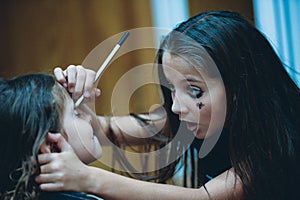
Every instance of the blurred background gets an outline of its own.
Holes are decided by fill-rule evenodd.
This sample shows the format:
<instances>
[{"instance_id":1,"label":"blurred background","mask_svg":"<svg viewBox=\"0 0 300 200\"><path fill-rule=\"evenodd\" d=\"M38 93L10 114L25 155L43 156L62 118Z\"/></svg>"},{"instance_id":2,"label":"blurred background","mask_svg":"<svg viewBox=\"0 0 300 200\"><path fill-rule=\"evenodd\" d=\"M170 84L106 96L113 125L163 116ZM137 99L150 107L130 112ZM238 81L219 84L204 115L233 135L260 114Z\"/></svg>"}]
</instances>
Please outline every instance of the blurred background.
<instances>
[{"instance_id":1,"label":"blurred background","mask_svg":"<svg viewBox=\"0 0 300 200\"><path fill-rule=\"evenodd\" d=\"M1 27L0 36L1 45L0 52L0 77L9 78L25 73L42 72L52 72L54 67L58 66L65 68L71 64L82 64L86 57L98 44L116 34L132 29L147 27L173 28L176 24L198 13L209 10L229 10L239 12L260 29L271 41L294 80L299 84L299 76L295 71L300 71L300 30L299 19L300 1L296 0L225 0L102 0L0 0L0 23ZM147 63L154 63L155 49L144 48L132 51L114 60L101 78L98 85L103 92L100 99L101 105L96 106L97 114L110 115L113 108L110 103L112 90L116 82L122 75L133 67ZM147 112L150 106L161 101L157 96L155 86L151 85L146 85L135 92L127 109L121 109L117 114L127 114L126 111L133 112ZM103 50L103 54L99 55L99 65L103 62L108 50L113 47L113 43ZM135 39L136 44L144 40L147 36ZM122 102L122 94L119 101Z\"/></svg>"},{"instance_id":2,"label":"blurred background","mask_svg":"<svg viewBox=\"0 0 300 200\"><path fill-rule=\"evenodd\" d=\"M1 45L0 52L0 77L9 78L26 73L41 72L52 73L55 66L65 68L71 64L85 64L84 61L89 54L97 45L111 37L127 30L148 27L173 28L178 23L201 12L209 10L227 10L239 12L261 30L271 42L281 58L295 82L299 84L300 58L300 25L299 21L300 1L295 0L185 0L0 0L0 23L1 27L0 36ZM111 115L112 111L111 100L112 91L115 84L124 73L136 66L154 62L156 49L144 48L126 53L113 61L100 79L98 86L101 90L102 94L96 106L97 115ZM131 98L130 104L126 105L128 112L147 112L152 105L161 103L156 86L149 84L138 89ZM103 50L104 54L99 53L99 65L103 61L108 51L116 44L112 43ZM139 43L147 38L139 38L132 42ZM125 85L125 94L127 83L128 88L133 80L129 80ZM118 98L121 105L123 101L121 92ZM126 109L116 113L121 115L126 114ZM143 73L138 78L143 79ZM151 71L144 73L149 75Z\"/></svg>"},{"instance_id":3,"label":"blurred background","mask_svg":"<svg viewBox=\"0 0 300 200\"><path fill-rule=\"evenodd\" d=\"M233 10L241 13L250 20L254 22L252 0L156 0L43 0L1 0L0 11L0 22L1 26L0 37L1 41L0 56L0 77L10 78L24 73L43 72L53 73L54 67L59 66L65 68L71 64L82 64L86 57L98 44L114 35L131 29L147 27L154 27L171 28L181 21L200 12L208 10ZM102 92L100 100L101 104L96 106L97 114L106 115L111 115L111 92L117 80L126 72L133 67L147 63L153 63L155 58L155 49L144 48L132 51L120 57L112 62L101 78L98 85ZM135 91L128 106L130 112L147 112L150 106L160 102L154 85L146 85ZM108 54L107 50L111 50L115 44L111 43L107 48L103 48L103 54L99 53L99 63L100 65ZM134 41L138 43L147 38L139 38ZM120 108L118 114L128 114ZM119 95L120 104L122 104L122 95Z\"/></svg>"}]
</instances>

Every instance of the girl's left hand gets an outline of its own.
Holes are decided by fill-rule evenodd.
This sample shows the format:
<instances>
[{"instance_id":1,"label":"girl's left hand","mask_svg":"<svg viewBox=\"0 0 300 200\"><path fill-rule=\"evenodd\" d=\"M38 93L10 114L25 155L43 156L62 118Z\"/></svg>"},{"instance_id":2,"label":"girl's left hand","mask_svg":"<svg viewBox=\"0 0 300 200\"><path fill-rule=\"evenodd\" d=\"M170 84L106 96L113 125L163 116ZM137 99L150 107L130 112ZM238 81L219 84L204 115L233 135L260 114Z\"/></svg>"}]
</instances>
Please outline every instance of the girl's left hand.
<instances>
[{"instance_id":1,"label":"girl's left hand","mask_svg":"<svg viewBox=\"0 0 300 200\"><path fill-rule=\"evenodd\" d=\"M56 145L58 150L61 153L46 153L38 155L38 161L40 165L40 172L42 173L36 176L35 180L39 185L40 189L47 191L58 191L65 190L76 191L80 192L85 190L86 185L84 181L87 176L88 171L87 166L79 160L72 148L67 142L61 134L54 134L48 133L47 138L48 141Z\"/></svg>"}]
</instances>

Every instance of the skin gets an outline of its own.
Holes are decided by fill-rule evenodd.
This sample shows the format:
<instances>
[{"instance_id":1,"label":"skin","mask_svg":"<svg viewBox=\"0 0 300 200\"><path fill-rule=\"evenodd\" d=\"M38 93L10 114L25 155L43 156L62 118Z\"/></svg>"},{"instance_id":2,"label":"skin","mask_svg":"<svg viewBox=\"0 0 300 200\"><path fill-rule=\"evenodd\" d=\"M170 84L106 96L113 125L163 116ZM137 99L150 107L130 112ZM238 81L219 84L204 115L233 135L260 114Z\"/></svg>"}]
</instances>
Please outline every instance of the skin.
<instances>
[{"instance_id":1,"label":"skin","mask_svg":"<svg viewBox=\"0 0 300 200\"><path fill-rule=\"evenodd\" d=\"M75 152L79 159L86 164L88 164L100 158L102 154L102 148L100 143L98 139L95 134L99 133L99 129L95 121L97 121L96 116L92 113L86 105L82 105L78 108L74 110L74 101L67 94L65 104L65 109L63 115L62 125L63 131L63 136L74 149ZM40 149L42 153L50 153L57 150L57 144L53 144L47 137L44 143L41 145Z\"/></svg>"},{"instance_id":2,"label":"skin","mask_svg":"<svg viewBox=\"0 0 300 200\"><path fill-rule=\"evenodd\" d=\"M85 165L79 160L71 147L60 134L48 134L48 139L57 145L62 153L42 154L38 156L39 162L41 165L41 174L35 178L40 185L41 189L47 191L69 190L90 193L100 196L105 199L197 199L241 199L242 193L242 188L240 182L233 169L224 172L207 183L206 188L202 187L198 189L193 189L170 185L153 183L132 179L98 168ZM179 114L181 119L198 123L199 117L194 118L185 111L185 109L197 110L198 115L204 118L209 111L204 109L198 110L195 104L199 101L190 97L186 97L186 101L190 102L176 110L177 100L179 94L175 92L173 98L175 102L172 109ZM134 121L127 117L114 118L111 121L111 127L117 140L122 141L122 124L127 125L125 122L130 122ZM64 76L65 73L61 69L56 71L55 75L62 84L68 85L72 84L76 85L77 78L74 84L67 82ZM102 128L102 137L105 138L108 133L108 123L103 117L99 117L99 123ZM132 133L145 134L139 126L132 126ZM195 133L197 137L205 137L201 131L205 131L205 126L202 130L202 124L200 123L199 134L197 130ZM179 82L175 81L169 77L176 91L181 91L182 88L178 87ZM85 91L84 88L91 88L93 91L93 87L86 87L87 81L81 84L81 91ZM164 65L175 64L166 57L164 59ZM139 140L128 138L133 143L142 142ZM208 101L206 101L203 94L203 103L209 105ZM216 102L212 101L212 105L218 102L216 99ZM115 188L119 188L117 193ZM197 81L195 85L199 86ZM114 123L119 120L120 123ZM186 70L190 73L193 71ZM206 121L209 122L209 117ZM141 141L146 142L146 139Z\"/></svg>"},{"instance_id":3,"label":"skin","mask_svg":"<svg viewBox=\"0 0 300 200\"><path fill-rule=\"evenodd\" d=\"M199 73L199 70L191 66L183 59L177 56L173 56L166 52L163 57L163 70L167 80L168 80L172 93L173 104L172 105L172 111L176 114L178 114L181 121L186 124L187 128L199 139L203 139L212 135L223 128L222 114L217 113L224 113L224 102L226 98L224 87L222 83L219 79L209 77L204 73ZM212 116L212 112L215 112L218 117L211 121ZM202 102L204 106L200 110L197 103ZM214 108L214 111L211 109Z\"/></svg>"},{"instance_id":4,"label":"skin","mask_svg":"<svg viewBox=\"0 0 300 200\"><path fill-rule=\"evenodd\" d=\"M67 136L68 141L75 151L80 160L87 164L101 157L102 149L97 137L95 136L96 128L92 122L93 118L92 114L87 112L82 106L78 109L74 110L74 102L68 95L67 99L63 121L63 128Z\"/></svg>"},{"instance_id":5,"label":"skin","mask_svg":"<svg viewBox=\"0 0 300 200\"><path fill-rule=\"evenodd\" d=\"M229 199L241 199L242 191L241 185L238 178L237 181L232 169L224 172L206 184L207 192L204 187L197 189L191 189L177 186L153 183L136 180L115 174L102 169L85 165L78 159L72 148L60 134L48 134L48 140L56 144L60 149L62 153L43 154L39 156L39 161L41 165L41 170L42 174L36 177L36 181L40 183L40 188L47 191L68 190L90 193L100 196L105 199L166 199L164 200L173 199L201 199L205 200L216 199L224 200ZM119 188L117 193L115 188Z\"/></svg>"}]
</instances>

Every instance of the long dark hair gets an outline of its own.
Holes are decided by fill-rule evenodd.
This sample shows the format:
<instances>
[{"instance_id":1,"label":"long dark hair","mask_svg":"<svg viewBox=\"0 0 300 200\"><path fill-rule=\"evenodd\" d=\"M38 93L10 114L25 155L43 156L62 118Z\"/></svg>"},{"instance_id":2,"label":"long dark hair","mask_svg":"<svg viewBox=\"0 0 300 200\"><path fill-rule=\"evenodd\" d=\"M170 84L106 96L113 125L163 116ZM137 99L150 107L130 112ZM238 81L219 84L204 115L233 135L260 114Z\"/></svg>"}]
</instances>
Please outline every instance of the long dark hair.
<instances>
[{"instance_id":1,"label":"long dark hair","mask_svg":"<svg viewBox=\"0 0 300 200\"><path fill-rule=\"evenodd\" d=\"M36 199L38 192L37 186L34 181L34 176L39 173L39 164L37 161L37 155L39 152L40 145L44 142L47 132L61 132L61 121L62 106L64 101L63 94L63 89L55 80L53 76L45 74L32 74L17 77L10 80L0 79L0 127L1 135L0 156L1 160L0 169L0 175L1 199Z\"/></svg>"},{"instance_id":2,"label":"long dark hair","mask_svg":"<svg viewBox=\"0 0 300 200\"><path fill-rule=\"evenodd\" d=\"M265 37L238 13L223 11L210 11L198 15L178 25L163 41L158 54L158 66L162 65L162 57L165 51L176 54L184 53L193 60L198 54L195 48L191 48L185 39L172 39L179 33L190 38L204 48L214 61L222 77L226 91L227 105L227 113L224 128L228 131L229 149L231 164L236 174L242 181L245 199L299 199L299 191L298 187L300 178L298 170L299 163L300 105L300 94L299 89L289 76L280 60ZM170 110L171 101L169 92L163 89L166 102L165 107ZM171 124L179 123L177 117L170 113ZM164 82L164 74L159 66L160 81ZM202 169L200 164L198 171ZM177 52L180 48L181 52Z\"/></svg>"}]
</instances>

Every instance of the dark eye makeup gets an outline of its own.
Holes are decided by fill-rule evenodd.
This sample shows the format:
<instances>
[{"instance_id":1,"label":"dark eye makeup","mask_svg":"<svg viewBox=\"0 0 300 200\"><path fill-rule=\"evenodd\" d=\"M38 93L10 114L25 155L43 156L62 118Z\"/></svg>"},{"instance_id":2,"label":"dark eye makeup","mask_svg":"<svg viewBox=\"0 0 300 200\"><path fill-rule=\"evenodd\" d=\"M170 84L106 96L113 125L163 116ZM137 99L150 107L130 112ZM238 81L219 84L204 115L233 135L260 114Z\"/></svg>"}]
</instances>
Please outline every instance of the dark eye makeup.
<instances>
[{"instance_id":1,"label":"dark eye makeup","mask_svg":"<svg viewBox=\"0 0 300 200\"><path fill-rule=\"evenodd\" d=\"M203 90L200 88L196 86L190 85L188 87L187 85L187 90L190 95L194 98L200 98L203 94Z\"/></svg>"}]
</instances>

